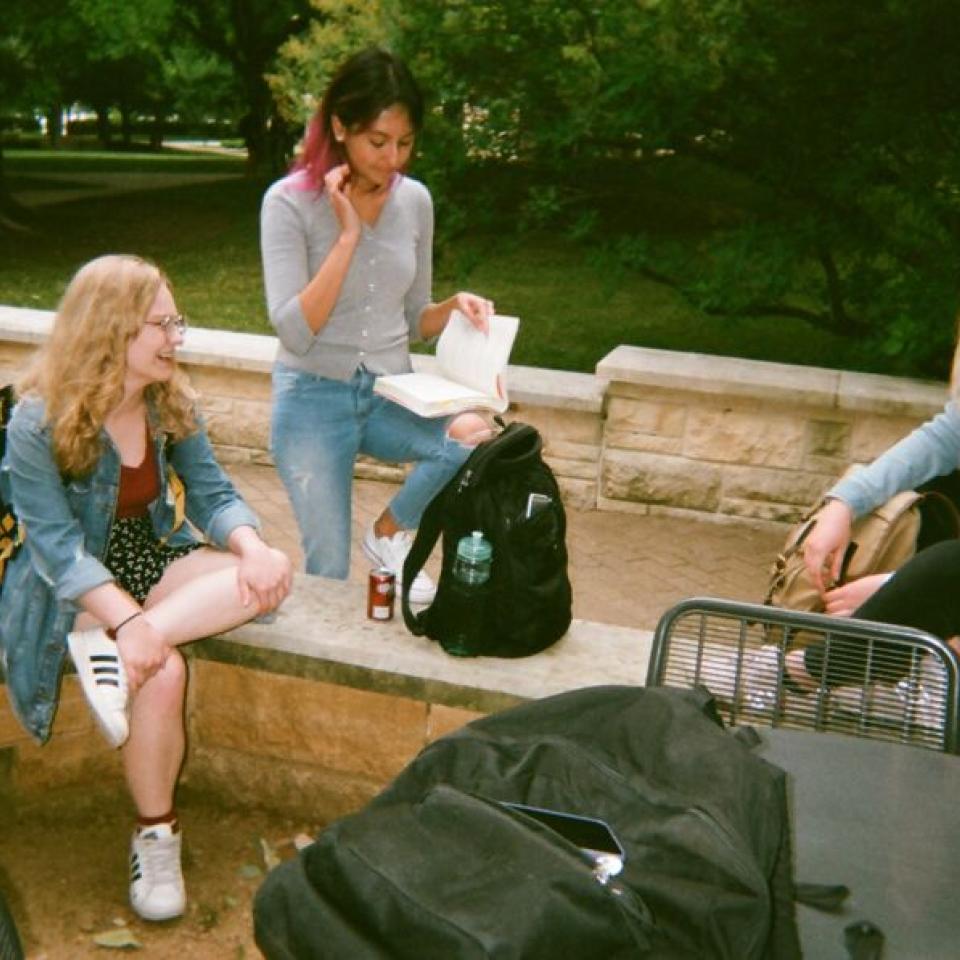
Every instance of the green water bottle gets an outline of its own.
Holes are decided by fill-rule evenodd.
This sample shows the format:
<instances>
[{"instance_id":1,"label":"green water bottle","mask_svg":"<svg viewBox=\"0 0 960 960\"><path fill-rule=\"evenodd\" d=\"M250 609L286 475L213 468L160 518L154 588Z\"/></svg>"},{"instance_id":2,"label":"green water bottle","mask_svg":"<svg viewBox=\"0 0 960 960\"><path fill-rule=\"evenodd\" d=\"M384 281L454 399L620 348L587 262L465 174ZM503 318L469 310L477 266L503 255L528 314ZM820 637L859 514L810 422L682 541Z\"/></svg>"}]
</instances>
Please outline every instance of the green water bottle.
<instances>
[{"instance_id":1,"label":"green water bottle","mask_svg":"<svg viewBox=\"0 0 960 960\"><path fill-rule=\"evenodd\" d=\"M451 630L449 635L441 639L441 645L446 652L456 656L476 656L482 641L484 602L491 570L492 556L492 547L479 530L459 540L453 568L453 580L450 598Z\"/></svg>"},{"instance_id":2,"label":"green water bottle","mask_svg":"<svg viewBox=\"0 0 960 960\"><path fill-rule=\"evenodd\" d=\"M461 538L458 543L457 554L453 569L453 573L456 580L465 585L477 585L485 583L489 579L492 559L492 546L484 537L482 531L473 531L471 535Z\"/></svg>"}]
</instances>

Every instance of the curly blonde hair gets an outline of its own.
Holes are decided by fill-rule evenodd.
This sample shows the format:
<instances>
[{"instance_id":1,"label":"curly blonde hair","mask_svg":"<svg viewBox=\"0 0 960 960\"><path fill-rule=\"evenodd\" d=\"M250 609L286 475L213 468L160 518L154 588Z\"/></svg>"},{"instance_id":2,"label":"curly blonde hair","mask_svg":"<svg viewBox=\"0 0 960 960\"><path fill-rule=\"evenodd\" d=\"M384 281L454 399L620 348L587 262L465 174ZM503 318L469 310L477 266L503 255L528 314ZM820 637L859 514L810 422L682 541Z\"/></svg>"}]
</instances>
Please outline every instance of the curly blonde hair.
<instances>
[{"instance_id":1,"label":"curly blonde hair","mask_svg":"<svg viewBox=\"0 0 960 960\"><path fill-rule=\"evenodd\" d=\"M106 255L92 260L79 269L67 287L57 311L51 336L36 354L32 364L17 385L18 395L36 394L44 401L47 424L51 426L54 455L61 473L79 477L91 471L102 452L101 432L107 415L118 406L123 396L128 344L138 335L161 286L172 287L167 277L157 266L139 257L128 255ZM196 396L184 372L177 368L169 381L150 384L144 394L159 418L159 428L177 441L197 429Z\"/></svg>"}]
</instances>

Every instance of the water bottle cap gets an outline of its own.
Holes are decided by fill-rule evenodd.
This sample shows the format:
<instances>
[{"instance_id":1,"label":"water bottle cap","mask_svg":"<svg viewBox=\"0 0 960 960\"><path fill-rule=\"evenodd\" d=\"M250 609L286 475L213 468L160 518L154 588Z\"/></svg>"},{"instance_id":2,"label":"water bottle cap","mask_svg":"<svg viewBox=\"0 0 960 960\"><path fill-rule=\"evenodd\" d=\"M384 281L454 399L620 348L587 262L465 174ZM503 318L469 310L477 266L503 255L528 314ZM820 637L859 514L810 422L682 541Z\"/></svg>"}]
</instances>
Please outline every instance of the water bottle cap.
<instances>
[{"instance_id":1,"label":"water bottle cap","mask_svg":"<svg viewBox=\"0 0 960 960\"><path fill-rule=\"evenodd\" d=\"M489 560L492 555L492 546L484 537L482 531L473 531L471 535L462 537L458 544L457 555L465 560L472 562L483 562Z\"/></svg>"}]
</instances>

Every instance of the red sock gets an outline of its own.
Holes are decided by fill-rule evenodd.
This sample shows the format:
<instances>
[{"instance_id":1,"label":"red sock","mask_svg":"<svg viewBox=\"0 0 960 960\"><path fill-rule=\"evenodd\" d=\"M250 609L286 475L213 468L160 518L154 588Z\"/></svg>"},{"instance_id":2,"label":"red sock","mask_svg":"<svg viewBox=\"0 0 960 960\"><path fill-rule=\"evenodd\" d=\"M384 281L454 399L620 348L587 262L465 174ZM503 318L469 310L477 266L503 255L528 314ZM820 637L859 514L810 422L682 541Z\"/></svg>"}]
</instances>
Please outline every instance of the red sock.
<instances>
[{"instance_id":1,"label":"red sock","mask_svg":"<svg viewBox=\"0 0 960 960\"><path fill-rule=\"evenodd\" d=\"M174 807L169 812L163 815L155 817L150 817L138 816L137 821L138 830L142 830L148 827L160 824L170 824L173 833L179 832L179 826L177 814Z\"/></svg>"}]
</instances>

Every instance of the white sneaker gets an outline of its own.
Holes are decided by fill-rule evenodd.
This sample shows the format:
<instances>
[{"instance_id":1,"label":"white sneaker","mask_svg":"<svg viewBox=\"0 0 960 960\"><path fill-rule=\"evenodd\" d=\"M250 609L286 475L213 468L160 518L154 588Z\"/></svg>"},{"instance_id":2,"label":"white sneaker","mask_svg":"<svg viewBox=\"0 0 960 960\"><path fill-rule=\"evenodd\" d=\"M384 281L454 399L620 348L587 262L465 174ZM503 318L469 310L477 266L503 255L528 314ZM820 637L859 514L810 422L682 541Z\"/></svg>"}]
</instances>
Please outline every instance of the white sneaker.
<instances>
[{"instance_id":1,"label":"white sneaker","mask_svg":"<svg viewBox=\"0 0 960 960\"><path fill-rule=\"evenodd\" d=\"M412 536L406 531L399 531L391 537L377 537L371 524L365 533L362 546L367 556L376 564L390 570L396 576L396 589L398 597L402 589L402 576L404 561L412 545ZM416 576L410 588L410 603L427 604L432 602L436 593L436 586L423 569Z\"/></svg>"},{"instance_id":2,"label":"white sneaker","mask_svg":"<svg viewBox=\"0 0 960 960\"><path fill-rule=\"evenodd\" d=\"M129 732L127 713L128 691L126 672L121 661L116 643L110 639L102 627L68 633L67 643L84 694L92 710L98 725L111 746L119 747L127 740Z\"/></svg>"},{"instance_id":3,"label":"white sneaker","mask_svg":"<svg viewBox=\"0 0 960 960\"><path fill-rule=\"evenodd\" d=\"M746 705L758 713L772 714L777 706L779 697L783 690L783 676L784 664L781 650L776 645L765 645L745 659L743 669L743 692Z\"/></svg>"},{"instance_id":4,"label":"white sneaker","mask_svg":"<svg viewBox=\"0 0 960 960\"><path fill-rule=\"evenodd\" d=\"M937 731L943 728L946 711L946 680L943 668L935 658L928 656L921 663L918 678L904 677L892 685L881 682L871 683L864 687L839 687L831 692L831 706L840 712L863 717L869 722L901 728L905 725Z\"/></svg>"},{"instance_id":5,"label":"white sneaker","mask_svg":"<svg viewBox=\"0 0 960 960\"><path fill-rule=\"evenodd\" d=\"M144 919L152 921L163 921L182 915L185 909L185 889L181 869L181 833L173 830L173 824L163 823L137 830L132 839L130 861L130 903L135 912Z\"/></svg>"}]
</instances>

